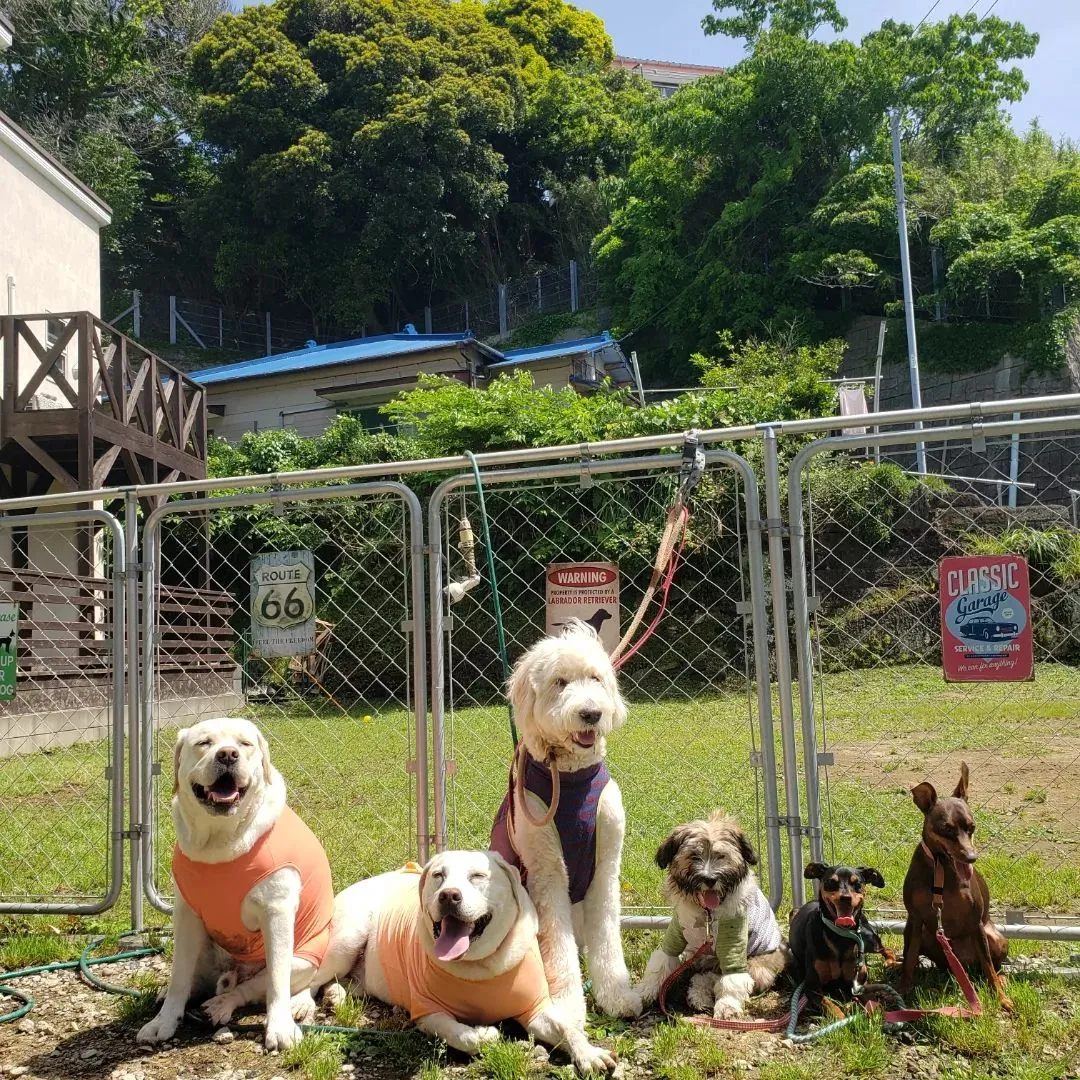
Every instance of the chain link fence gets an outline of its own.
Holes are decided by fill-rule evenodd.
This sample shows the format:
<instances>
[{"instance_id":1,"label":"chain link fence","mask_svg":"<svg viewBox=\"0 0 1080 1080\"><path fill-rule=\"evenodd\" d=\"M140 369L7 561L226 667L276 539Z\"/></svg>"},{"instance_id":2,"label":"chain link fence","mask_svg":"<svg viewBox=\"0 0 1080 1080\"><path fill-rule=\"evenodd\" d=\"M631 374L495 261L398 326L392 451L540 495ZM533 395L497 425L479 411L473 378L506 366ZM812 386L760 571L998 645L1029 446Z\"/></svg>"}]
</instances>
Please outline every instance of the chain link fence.
<instances>
[{"instance_id":1,"label":"chain link fence","mask_svg":"<svg viewBox=\"0 0 1080 1080\"><path fill-rule=\"evenodd\" d=\"M92 914L109 908L118 898L122 878L124 682L123 531L115 518L101 510L5 517L0 525L0 799L0 912Z\"/></svg>"},{"instance_id":2,"label":"chain link fence","mask_svg":"<svg viewBox=\"0 0 1080 1080\"><path fill-rule=\"evenodd\" d=\"M941 795L952 793L964 761L971 767L970 802L978 824L979 867L988 881L998 920L1009 924L1077 922L1080 887L1080 791L1075 784L1080 751L1074 719L1080 709L1080 537L1071 511L1068 490L1080 483L1080 439L1075 422L1023 420L881 437L882 446L861 446L859 437L831 440L795 458L790 475L792 524L802 529L792 546L796 638L802 638L799 697L816 733L818 762L820 807L826 858L878 866L886 878L885 902L902 918L901 885L923 822L909 795L912 786L929 779ZM943 640L940 561L953 556L1024 557L1029 565L1035 667L1031 681L945 681L942 650L956 654L959 680L973 668L1002 665L1028 618L1014 591L1003 601L989 585L957 611ZM917 437L924 446L928 474L915 473Z\"/></svg>"},{"instance_id":3,"label":"chain link fence","mask_svg":"<svg viewBox=\"0 0 1080 1080\"><path fill-rule=\"evenodd\" d=\"M150 895L159 906L166 906L173 839L170 811L172 751L177 730L213 716L240 715L255 721L268 740L272 761L286 779L289 801L325 846L338 888L416 856L420 837L426 836L426 797L417 802L416 789L426 784L426 698L415 699L417 653L424 669L422 566L413 558L420 504L407 489L381 484L211 498L171 504L148 519L146 557L152 570L145 648L147 743L152 762ZM275 553L311 553L310 611L315 611L311 652L301 656L269 656L264 640L253 641L253 611L272 619L304 598L282 589L262 595L256 581L259 566ZM229 597L229 617L221 626L221 608L203 611L210 625L176 627L176 586L194 584L210 595Z\"/></svg>"},{"instance_id":4,"label":"chain link fence","mask_svg":"<svg viewBox=\"0 0 1080 1080\"><path fill-rule=\"evenodd\" d=\"M747 545L760 543L759 533L747 534L759 517L756 488L748 495L738 470L717 464L708 470L694 494L692 526L665 613L653 636L619 673L630 719L608 742L608 763L623 794L627 823L623 860L624 911L630 914L667 910L653 854L671 827L719 808L738 816L766 860L766 818L775 830L775 787L770 795L762 785L759 703L751 625L754 593L765 610L760 561L751 566ZM664 525L678 487L678 455L640 465L633 473L606 473L604 463L543 471L536 479L492 472L484 481L492 547L511 663L550 628L545 600L548 576L554 564L609 563L618 568L620 601L613 612L604 607L582 614L601 626L613 619L615 641L627 627L649 581ZM447 843L452 847L486 847L495 813L505 793L512 749L495 619L486 573L481 583L446 608L444 699L436 709L434 743L437 760L443 731L447 761ZM448 582L468 580L470 573L462 554L461 527L465 520L478 529L481 516L471 474L444 485L432 502L431 517L441 520L442 553ZM773 885L779 888L779 845L774 845ZM771 743L771 714L766 704L767 735ZM551 471L573 474L548 479ZM768 670L763 685L768 703Z\"/></svg>"}]
</instances>

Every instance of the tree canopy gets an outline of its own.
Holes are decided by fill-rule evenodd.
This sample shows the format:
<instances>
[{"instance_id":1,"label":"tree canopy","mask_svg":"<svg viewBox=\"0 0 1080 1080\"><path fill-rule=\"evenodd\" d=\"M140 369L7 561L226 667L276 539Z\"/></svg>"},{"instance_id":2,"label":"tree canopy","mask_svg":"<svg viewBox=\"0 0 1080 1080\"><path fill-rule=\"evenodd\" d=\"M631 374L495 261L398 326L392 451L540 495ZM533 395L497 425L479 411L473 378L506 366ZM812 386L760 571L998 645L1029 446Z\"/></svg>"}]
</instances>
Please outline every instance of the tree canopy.
<instances>
[{"instance_id":1,"label":"tree canopy","mask_svg":"<svg viewBox=\"0 0 1080 1080\"><path fill-rule=\"evenodd\" d=\"M917 27L889 20L860 42L815 40L818 27L843 23L835 4L813 0L740 0L728 18L706 20L706 29L746 38L750 55L727 71L683 89L654 114L628 173L605 186L611 218L593 246L622 330L643 329L635 344L654 359L654 373L677 381L685 372L683 357L706 344L721 327L746 336L780 320L813 323L817 309L830 306L829 291L874 290L876 304L895 297L899 265L887 116L896 107L905 117L905 153L916 193L919 163L943 177L952 177L977 145L1012 140L1001 116L1002 105L1019 99L1027 86L1014 62L1032 55L1038 38L1018 23L968 14ZM930 230L958 201L945 198L935 209L916 195L911 225L920 274L930 277Z\"/></svg>"}]
</instances>

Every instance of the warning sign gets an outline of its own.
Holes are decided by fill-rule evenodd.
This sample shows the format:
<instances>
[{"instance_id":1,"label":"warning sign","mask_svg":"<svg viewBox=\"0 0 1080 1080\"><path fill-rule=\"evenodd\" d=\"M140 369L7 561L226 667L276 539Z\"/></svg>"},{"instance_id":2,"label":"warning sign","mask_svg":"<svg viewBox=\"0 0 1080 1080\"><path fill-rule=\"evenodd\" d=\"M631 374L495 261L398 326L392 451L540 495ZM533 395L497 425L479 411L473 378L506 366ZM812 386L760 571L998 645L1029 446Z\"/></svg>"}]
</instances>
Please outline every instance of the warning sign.
<instances>
[{"instance_id":1,"label":"warning sign","mask_svg":"<svg viewBox=\"0 0 1080 1080\"><path fill-rule=\"evenodd\" d=\"M17 682L17 653L19 641L18 632L18 605L10 603L0 604L0 701L8 701L15 697Z\"/></svg>"},{"instance_id":2,"label":"warning sign","mask_svg":"<svg viewBox=\"0 0 1080 1080\"><path fill-rule=\"evenodd\" d=\"M947 682L980 681L1023 681L1031 679L1034 673L1028 562L1019 555L950 557L942 560L939 567L939 587L944 675Z\"/></svg>"},{"instance_id":3,"label":"warning sign","mask_svg":"<svg viewBox=\"0 0 1080 1080\"><path fill-rule=\"evenodd\" d=\"M604 562L585 563L561 563L549 565L546 574L546 632L550 635L559 633L567 621L576 618L588 623L596 629L606 650L611 654L620 640L619 573L617 565Z\"/></svg>"}]
</instances>

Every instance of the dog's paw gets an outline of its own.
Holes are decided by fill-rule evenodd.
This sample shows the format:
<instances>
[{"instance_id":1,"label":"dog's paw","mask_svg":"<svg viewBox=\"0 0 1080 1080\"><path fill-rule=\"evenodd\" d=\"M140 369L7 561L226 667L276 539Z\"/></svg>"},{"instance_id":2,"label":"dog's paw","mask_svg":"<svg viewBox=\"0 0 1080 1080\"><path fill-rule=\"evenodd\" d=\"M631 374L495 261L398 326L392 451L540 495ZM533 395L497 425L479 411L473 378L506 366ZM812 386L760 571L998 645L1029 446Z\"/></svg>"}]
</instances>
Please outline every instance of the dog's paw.
<instances>
[{"instance_id":1,"label":"dog's paw","mask_svg":"<svg viewBox=\"0 0 1080 1080\"><path fill-rule=\"evenodd\" d=\"M613 1072L617 1065L617 1061L613 1054L604 1048L586 1044L574 1057L573 1062L579 1073L584 1076L588 1076Z\"/></svg>"},{"instance_id":2,"label":"dog's paw","mask_svg":"<svg viewBox=\"0 0 1080 1080\"><path fill-rule=\"evenodd\" d=\"M290 1049L298 1045L303 1037L303 1032L287 1013L283 1018L268 1018L264 1038L264 1044L267 1051L282 1051Z\"/></svg>"},{"instance_id":3,"label":"dog's paw","mask_svg":"<svg viewBox=\"0 0 1080 1080\"><path fill-rule=\"evenodd\" d=\"M483 1045L499 1041L501 1034L497 1028L490 1026L479 1026L469 1028L461 1034L459 1049L466 1053L474 1055L478 1053Z\"/></svg>"},{"instance_id":4,"label":"dog's paw","mask_svg":"<svg viewBox=\"0 0 1080 1080\"><path fill-rule=\"evenodd\" d=\"M292 996L290 1003L290 1009L293 1020L299 1024L309 1024L313 1022L316 1012L316 1005L313 997L309 989L305 989Z\"/></svg>"},{"instance_id":5,"label":"dog's paw","mask_svg":"<svg viewBox=\"0 0 1080 1080\"><path fill-rule=\"evenodd\" d=\"M163 1010L157 1016L142 1027L135 1038L137 1042L143 1044L154 1044L166 1041L174 1035L179 1024L180 1017L167 1013Z\"/></svg>"},{"instance_id":6,"label":"dog's paw","mask_svg":"<svg viewBox=\"0 0 1080 1080\"><path fill-rule=\"evenodd\" d=\"M644 1007L642 993L637 989L630 986L617 988L613 991L597 997L597 1004L602 1012L613 1017L633 1019L640 1016Z\"/></svg>"},{"instance_id":7,"label":"dog's paw","mask_svg":"<svg viewBox=\"0 0 1080 1080\"><path fill-rule=\"evenodd\" d=\"M211 998L204 1002L203 1010L214 1025L221 1026L230 1022L237 1006L235 998L231 991Z\"/></svg>"},{"instance_id":8,"label":"dog's paw","mask_svg":"<svg viewBox=\"0 0 1080 1080\"><path fill-rule=\"evenodd\" d=\"M711 973L699 973L692 976L687 992L687 1004L695 1013L710 1013L713 1008L715 997L713 989L715 978Z\"/></svg>"},{"instance_id":9,"label":"dog's paw","mask_svg":"<svg viewBox=\"0 0 1080 1080\"><path fill-rule=\"evenodd\" d=\"M322 1001L325 1007L335 1009L344 1003L348 995L344 986L337 982L334 982L327 985L322 992Z\"/></svg>"},{"instance_id":10,"label":"dog's paw","mask_svg":"<svg viewBox=\"0 0 1080 1080\"><path fill-rule=\"evenodd\" d=\"M743 1004L742 1000L736 997L721 996L717 998L713 1006L712 1012L714 1019L732 1019L741 1015L743 1010Z\"/></svg>"}]
</instances>

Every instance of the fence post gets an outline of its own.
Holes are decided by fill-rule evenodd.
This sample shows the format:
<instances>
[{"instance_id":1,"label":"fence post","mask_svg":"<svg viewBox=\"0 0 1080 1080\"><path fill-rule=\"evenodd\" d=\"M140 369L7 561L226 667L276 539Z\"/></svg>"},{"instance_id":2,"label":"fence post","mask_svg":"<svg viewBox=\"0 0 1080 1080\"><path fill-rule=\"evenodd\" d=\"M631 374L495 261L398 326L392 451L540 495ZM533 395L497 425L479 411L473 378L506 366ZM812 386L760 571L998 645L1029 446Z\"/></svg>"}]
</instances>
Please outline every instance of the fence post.
<instances>
[{"instance_id":1,"label":"fence post","mask_svg":"<svg viewBox=\"0 0 1080 1080\"><path fill-rule=\"evenodd\" d=\"M266 356L272 355L272 342L271 319L270 311L265 311L265 329L266 351Z\"/></svg>"},{"instance_id":2,"label":"fence post","mask_svg":"<svg viewBox=\"0 0 1080 1080\"><path fill-rule=\"evenodd\" d=\"M569 267L570 297L570 308L571 312L578 312L578 269L576 260L570 260Z\"/></svg>"},{"instance_id":3,"label":"fence post","mask_svg":"<svg viewBox=\"0 0 1080 1080\"><path fill-rule=\"evenodd\" d=\"M132 292L133 302L133 335L137 340L141 335L141 291L136 289Z\"/></svg>"},{"instance_id":4,"label":"fence post","mask_svg":"<svg viewBox=\"0 0 1080 1080\"><path fill-rule=\"evenodd\" d=\"M219 304L218 325L219 348L223 348L223 308Z\"/></svg>"},{"instance_id":5,"label":"fence post","mask_svg":"<svg viewBox=\"0 0 1080 1080\"><path fill-rule=\"evenodd\" d=\"M804 902L802 825L798 785L798 768L795 739L788 609L787 602L778 450L775 429L767 426L763 432L764 463L766 496L766 522L772 599L777 688L780 715L786 808L786 827L788 833L792 907L797 910ZM798 556L793 546L793 563ZM816 755L816 745L808 752ZM791 522L793 538L795 523Z\"/></svg>"},{"instance_id":6,"label":"fence post","mask_svg":"<svg viewBox=\"0 0 1080 1080\"><path fill-rule=\"evenodd\" d=\"M425 334L432 334L433 330L432 329L432 310L430 306L425 306L424 311L424 329Z\"/></svg>"},{"instance_id":7,"label":"fence post","mask_svg":"<svg viewBox=\"0 0 1080 1080\"><path fill-rule=\"evenodd\" d=\"M143 930L143 905L145 870L144 854L146 850L144 798L148 776L144 775L140 681L140 632L139 575L138 566L139 542L138 500L133 490L125 493L125 583L127 679L126 700L128 744L130 861L130 914L132 931Z\"/></svg>"},{"instance_id":8,"label":"fence post","mask_svg":"<svg viewBox=\"0 0 1080 1080\"><path fill-rule=\"evenodd\" d=\"M169 340L172 345L176 345L176 299L175 295L170 295L169 300Z\"/></svg>"},{"instance_id":9,"label":"fence post","mask_svg":"<svg viewBox=\"0 0 1080 1080\"><path fill-rule=\"evenodd\" d=\"M468 331L470 327L469 303L467 299L464 304L464 325L463 330Z\"/></svg>"},{"instance_id":10,"label":"fence post","mask_svg":"<svg viewBox=\"0 0 1080 1080\"><path fill-rule=\"evenodd\" d=\"M498 304L499 332L500 338L505 338L508 334L507 299L507 288L505 284L498 284Z\"/></svg>"},{"instance_id":11,"label":"fence post","mask_svg":"<svg viewBox=\"0 0 1080 1080\"><path fill-rule=\"evenodd\" d=\"M537 309L538 313L542 313L543 294L542 289L542 275L538 273L536 278L537 286Z\"/></svg>"}]
</instances>

